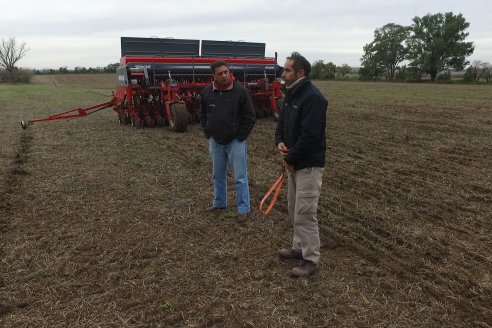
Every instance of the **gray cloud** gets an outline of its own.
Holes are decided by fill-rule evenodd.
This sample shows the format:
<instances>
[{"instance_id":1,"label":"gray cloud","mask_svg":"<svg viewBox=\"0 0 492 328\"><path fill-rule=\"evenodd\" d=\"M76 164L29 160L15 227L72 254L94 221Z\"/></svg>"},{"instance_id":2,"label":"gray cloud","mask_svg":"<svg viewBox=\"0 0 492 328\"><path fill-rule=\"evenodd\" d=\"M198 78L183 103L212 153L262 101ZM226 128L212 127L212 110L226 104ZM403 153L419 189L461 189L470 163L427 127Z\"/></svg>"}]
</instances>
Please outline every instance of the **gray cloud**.
<instances>
[{"instance_id":1,"label":"gray cloud","mask_svg":"<svg viewBox=\"0 0 492 328\"><path fill-rule=\"evenodd\" d=\"M470 24L469 41L475 42L475 54L470 58L492 62L492 41L489 30L489 19L487 14L491 12L492 6L490 1L472 0L466 2L455 0L374 1L290 0L251 0L247 1L231 0L201 1L197 0L167 1L147 0L137 1L119 0L100 1L88 0L82 2L53 0L41 1L29 0L13 1L1 0L2 16L0 23L0 38L14 37L20 42L25 42L30 50L20 65L26 67L49 67L102 66L119 61L120 36L159 37L223 40L241 40L267 43L267 56L273 56L277 51L281 64L284 57L294 50L301 52L311 61L321 59L339 64L346 63L353 66L359 65L363 45L372 41L374 30L390 22L410 26L413 17L440 12L462 13Z\"/></svg>"}]
</instances>

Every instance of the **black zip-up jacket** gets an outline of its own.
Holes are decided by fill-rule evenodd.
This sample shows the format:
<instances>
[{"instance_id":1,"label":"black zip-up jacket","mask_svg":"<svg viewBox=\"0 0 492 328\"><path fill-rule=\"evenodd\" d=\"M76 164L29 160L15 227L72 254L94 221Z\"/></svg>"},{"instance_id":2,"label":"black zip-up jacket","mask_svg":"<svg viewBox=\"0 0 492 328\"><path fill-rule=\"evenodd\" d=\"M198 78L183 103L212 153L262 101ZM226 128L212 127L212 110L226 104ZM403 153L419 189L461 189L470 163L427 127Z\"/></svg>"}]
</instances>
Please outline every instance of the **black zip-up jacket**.
<instances>
[{"instance_id":1,"label":"black zip-up jacket","mask_svg":"<svg viewBox=\"0 0 492 328\"><path fill-rule=\"evenodd\" d=\"M296 170L298 170L309 167L324 167L325 163L326 143L325 133L328 102L316 87L311 82L308 78L304 78L295 86L287 91L284 101L283 109L281 112L275 135L275 146L282 142L289 148L289 152L285 159L288 164L293 165Z\"/></svg>"},{"instance_id":2,"label":"black zip-up jacket","mask_svg":"<svg viewBox=\"0 0 492 328\"><path fill-rule=\"evenodd\" d=\"M252 130L255 123L255 110L248 90L241 83L233 82L232 88L227 90L214 90L212 84L208 85L202 92L201 99L201 125L207 138L213 137L216 142L220 144L228 144L235 138L243 142L248 136Z\"/></svg>"}]
</instances>

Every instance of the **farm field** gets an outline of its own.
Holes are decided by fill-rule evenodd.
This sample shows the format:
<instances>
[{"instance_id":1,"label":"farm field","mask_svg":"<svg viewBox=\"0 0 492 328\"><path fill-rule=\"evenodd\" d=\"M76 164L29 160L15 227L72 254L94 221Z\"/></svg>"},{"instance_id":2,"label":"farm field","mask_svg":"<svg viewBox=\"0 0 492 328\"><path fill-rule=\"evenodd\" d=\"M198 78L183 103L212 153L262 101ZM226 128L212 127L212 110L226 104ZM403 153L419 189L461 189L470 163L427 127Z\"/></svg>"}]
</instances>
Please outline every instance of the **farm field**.
<instances>
[{"instance_id":1,"label":"farm field","mask_svg":"<svg viewBox=\"0 0 492 328\"><path fill-rule=\"evenodd\" d=\"M81 119L37 123L22 131L19 122L109 100L114 87L114 75L37 76L31 85L0 85L0 327L482 327L492 327L492 86L372 83L354 82L315 82L330 102L327 136L329 147L318 216L322 246L320 274L306 279L291 279L288 274L295 263L279 261L276 250L290 244L292 229L287 216L286 189L268 218L257 214L258 203L280 172L280 162L273 143L275 124L271 118L259 119L248 141L249 171L253 213L245 226L235 223L233 183L229 178L229 208L220 215L202 212L211 204L212 190L208 145L198 124L191 125L186 133L173 133L169 128L137 129L120 125L116 114L110 108Z\"/></svg>"}]
</instances>

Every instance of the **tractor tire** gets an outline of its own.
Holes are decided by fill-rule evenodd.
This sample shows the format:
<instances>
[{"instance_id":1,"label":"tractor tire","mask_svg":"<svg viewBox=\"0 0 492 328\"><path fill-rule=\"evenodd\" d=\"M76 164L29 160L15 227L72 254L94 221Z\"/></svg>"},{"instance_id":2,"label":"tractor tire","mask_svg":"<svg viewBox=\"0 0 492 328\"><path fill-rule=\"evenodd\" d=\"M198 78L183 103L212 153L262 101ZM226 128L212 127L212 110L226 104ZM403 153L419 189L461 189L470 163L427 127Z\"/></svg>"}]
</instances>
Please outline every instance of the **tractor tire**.
<instances>
[{"instance_id":1,"label":"tractor tire","mask_svg":"<svg viewBox=\"0 0 492 328\"><path fill-rule=\"evenodd\" d=\"M187 110L185 105L181 103L173 103L175 104L171 104L171 110L173 117L169 119L169 124L172 129L176 132L185 132L187 129L188 124L189 120L189 114Z\"/></svg>"}]
</instances>

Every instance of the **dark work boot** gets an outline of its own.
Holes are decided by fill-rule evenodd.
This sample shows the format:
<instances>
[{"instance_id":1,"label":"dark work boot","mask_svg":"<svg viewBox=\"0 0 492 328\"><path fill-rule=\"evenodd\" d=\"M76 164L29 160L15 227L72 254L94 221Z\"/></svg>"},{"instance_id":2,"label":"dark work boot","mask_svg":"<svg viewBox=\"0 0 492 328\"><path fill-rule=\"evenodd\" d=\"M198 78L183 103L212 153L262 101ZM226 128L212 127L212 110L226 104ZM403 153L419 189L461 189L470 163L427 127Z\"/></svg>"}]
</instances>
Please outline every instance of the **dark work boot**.
<instances>
[{"instance_id":1,"label":"dark work boot","mask_svg":"<svg viewBox=\"0 0 492 328\"><path fill-rule=\"evenodd\" d=\"M294 259L297 260L301 260L303 259L302 255L302 251L298 250L294 250L290 248L283 248L279 250L279 256L281 259L288 260Z\"/></svg>"},{"instance_id":2,"label":"dark work boot","mask_svg":"<svg viewBox=\"0 0 492 328\"><path fill-rule=\"evenodd\" d=\"M225 210L225 207L216 207L210 206L212 207L209 207L203 210L205 212L217 212L221 210Z\"/></svg>"},{"instance_id":3,"label":"dark work boot","mask_svg":"<svg viewBox=\"0 0 492 328\"><path fill-rule=\"evenodd\" d=\"M296 267L292 269L291 274L291 276L296 278L301 277L307 277L319 271L319 264L308 260L303 259L300 264Z\"/></svg>"},{"instance_id":4,"label":"dark work boot","mask_svg":"<svg viewBox=\"0 0 492 328\"><path fill-rule=\"evenodd\" d=\"M244 214L238 214L237 217L237 223L240 224L246 224L248 220L248 214L246 213Z\"/></svg>"}]
</instances>

